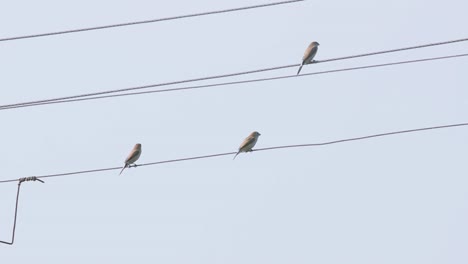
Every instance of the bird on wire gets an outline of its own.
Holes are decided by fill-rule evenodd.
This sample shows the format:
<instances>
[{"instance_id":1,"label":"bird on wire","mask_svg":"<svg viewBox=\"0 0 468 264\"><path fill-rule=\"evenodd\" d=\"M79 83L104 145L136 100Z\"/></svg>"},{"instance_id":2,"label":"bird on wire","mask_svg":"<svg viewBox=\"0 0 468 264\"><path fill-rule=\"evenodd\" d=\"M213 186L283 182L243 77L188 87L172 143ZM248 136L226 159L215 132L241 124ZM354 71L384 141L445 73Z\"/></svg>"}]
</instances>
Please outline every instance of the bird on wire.
<instances>
[{"instance_id":1,"label":"bird on wire","mask_svg":"<svg viewBox=\"0 0 468 264\"><path fill-rule=\"evenodd\" d=\"M257 141L259 136L262 134L258 133L260 132L254 131L244 140L240 146L238 151L234 157L233 160L234 160L239 153L244 152L251 152Z\"/></svg>"},{"instance_id":2,"label":"bird on wire","mask_svg":"<svg viewBox=\"0 0 468 264\"><path fill-rule=\"evenodd\" d=\"M315 56L318 50L318 46L320 45L318 42L314 41L308 46L305 52L303 57L302 62L297 73L297 75L299 74L301 70L304 65L312 63Z\"/></svg>"},{"instance_id":3,"label":"bird on wire","mask_svg":"<svg viewBox=\"0 0 468 264\"><path fill-rule=\"evenodd\" d=\"M137 143L134 147L127 158L126 158L124 167L122 169L119 174L120 176L121 174L125 168L129 167L132 164L136 162L139 158L142 152L142 148L141 144Z\"/></svg>"}]
</instances>

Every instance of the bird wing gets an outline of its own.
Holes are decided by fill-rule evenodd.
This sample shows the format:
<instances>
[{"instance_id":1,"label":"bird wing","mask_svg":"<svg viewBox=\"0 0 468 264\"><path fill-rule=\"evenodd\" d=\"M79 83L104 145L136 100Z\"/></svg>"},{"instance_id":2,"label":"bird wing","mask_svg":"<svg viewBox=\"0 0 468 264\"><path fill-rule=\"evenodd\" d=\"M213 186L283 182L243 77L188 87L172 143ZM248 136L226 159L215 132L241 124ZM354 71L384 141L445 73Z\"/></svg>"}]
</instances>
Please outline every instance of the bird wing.
<instances>
[{"instance_id":1,"label":"bird wing","mask_svg":"<svg viewBox=\"0 0 468 264\"><path fill-rule=\"evenodd\" d=\"M256 137L254 136L250 136L246 138L239 148L239 151L245 151L252 148L255 145L256 141Z\"/></svg>"},{"instance_id":2,"label":"bird wing","mask_svg":"<svg viewBox=\"0 0 468 264\"><path fill-rule=\"evenodd\" d=\"M125 162L127 164L131 164L137 161L141 153L141 151L137 149L133 151L132 151L128 157L127 158Z\"/></svg>"},{"instance_id":3,"label":"bird wing","mask_svg":"<svg viewBox=\"0 0 468 264\"><path fill-rule=\"evenodd\" d=\"M311 62L315 56L318 50L318 47L314 45L309 45L309 46L306 50L303 57L303 63L306 64Z\"/></svg>"}]
</instances>

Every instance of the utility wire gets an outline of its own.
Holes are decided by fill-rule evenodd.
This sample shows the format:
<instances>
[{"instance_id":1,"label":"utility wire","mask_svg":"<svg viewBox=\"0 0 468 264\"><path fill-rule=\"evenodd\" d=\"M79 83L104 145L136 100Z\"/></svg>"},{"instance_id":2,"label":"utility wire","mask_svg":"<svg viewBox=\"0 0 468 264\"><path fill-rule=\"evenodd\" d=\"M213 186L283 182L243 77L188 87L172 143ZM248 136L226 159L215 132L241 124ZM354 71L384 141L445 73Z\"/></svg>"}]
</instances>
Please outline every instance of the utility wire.
<instances>
[{"instance_id":1,"label":"utility wire","mask_svg":"<svg viewBox=\"0 0 468 264\"><path fill-rule=\"evenodd\" d=\"M152 88L156 87L172 85L192 82L209 80L230 77L251 74L256 73L276 70L294 67L297 67L301 64L292 64L290 65L279 66L255 70L220 75L197 78L163 83L141 86L97 92L71 96L62 97L40 100L4 105L0 105L0 109L18 106L34 104L80 98L87 97L116 93ZM415 46L381 51L361 54L343 57L333 58L320 61L315 61L311 64L323 63L335 61L362 57L401 51L435 46L440 45L444 45L459 42L468 41L468 37L467 38L459 39L441 42L426 44Z\"/></svg>"},{"instance_id":2,"label":"utility wire","mask_svg":"<svg viewBox=\"0 0 468 264\"><path fill-rule=\"evenodd\" d=\"M323 60L321 61L316 61L315 63L331 62L332 61L351 59L361 57L377 55L388 53L398 52L403 51L421 48L423 48L441 45L452 44L454 43L468 41L468 38L462 38L464 39L459 39L446 41L442 42L432 43L409 47L400 48L383 51L373 52L364 54L356 55L349 56L336 58Z\"/></svg>"},{"instance_id":3,"label":"utility wire","mask_svg":"<svg viewBox=\"0 0 468 264\"><path fill-rule=\"evenodd\" d=\"M347 142L364 140L372 138L389 136L393 135L419 132L423 131L459 127L464 126L468 126L468 123L459 123L455 124L436 126L396 131L351 138L337 140L319 143L302 144L277 146L262 148L252 150L253 152L274 150L281 149L313 147L344 143ZM167 160L147 163L135 165L131 165L130 167L135 167L159 165L162 164L179 162L192 160L205 159L223 156L235 155L238 152L225 152L227 153L222 153L199 156ZM43 178L62 177L74 175L108 171L113 170L118 170L123 167L111 167L113 168L108 168L88 170L46 175L29 177L27 178L34 178L38 180ZM21 177L20 179L2 180L0 183L4 183L17 181L22 179Z\"/></svg>"},{"instance_id":4,"label":"utility wire","mask_svg":"<svg viewBox=\"0 0 468 264\"><path fill-rule=\"evenodd\" d=\"M112 28L129 26L159 22L180 19L202 16L209 15L224 13L239 11L244 10L260 8L279 5L288 4L305 1L306 0L292 0L288 1L285 1L244 7L212 11L200 13L185 15L163 18L148 20L116 24L101 26L92 27L77 29L44 33L29 35L18 36L14 37L9 37L0 39L0 42L5 41L10 41L23 39L34 38L56 35L66 34L97 30Z\"/></svg>"},{"instance_id":5,"label":"utility wire","mask_svg":"<svg viewBox=\"0 0 468 264\"><path fill-rule=\"evenodd\" d=\"M18 179L18 185L17 189L16 202L14 215L14 219L12 231L12 235L11 242L5 241L1 241L0 239L0 243L6 244L9 245L13 245L14 241L16 228L17 216L18 207L20 190L21 184L26 181L38 181L42 183L44 183L45 182L35 177L29 177L27 178L22 178Z\"/></svg>"},{"instance_id":6,"label":"utility wire","mask_svg":"<svg viewBox=\"0 0 468 264\"><path fill-rule=\"evenodd\" d=\"M388 136L399 134L419 132L422 131L457 127L464 126L468 126L468 123L458 123L460 124L455 124L414 129L397 131L384 133L365 136L338 140L319 143L288 145L269 147L252 150L252 152L292 148L315 147L336 144L353 141L363 140L372 138ZM114 167L112 168L98 169L65 173L57 174L52 174L40 176L34 176L10 180L6 180L0 181L0 183L14 182L18 181L17 193L16 198L14 217L12 232L11 242L0 240L0 243L9 245L13 245L15 237L19 199L20 189L22 183L26 181L38 181L44 184L44 181L40 179L42 178L61 177L89 173L121 169L121 167ZM236 154L238 152L226 152L228 153L223 153L200 156L176 159L154 162L136 165L132 165L131 167L144 166L148 166L192 160L211 158Z\"/></svg>"},{"instance_id":7,"label":"utility wire","mask_svg":"<svg viewBox=\"0 0 468 264\"><path fill-rule=\"evenodd\" d=\"M229 82L212 84L193 86L154 90L150 91L137 92L118 94L98 96L92 97L71 99L56 101L49 101L29 104L8 106L0 107L0 111L4 110L45 105L83 101L100 99L118 97L137 95L145 94L158 93L180 91L185 90L200 89L221 86L250 83L285 79L317 75L341 72L374 68L398 65L431 61L463 57L468 56L468 52L464 54L460 54L438 57L427 58L423 59L403 61L390 63L363 66L330 70L297 75L290 75L274 77Z\"/></svg>"}]
</instances>

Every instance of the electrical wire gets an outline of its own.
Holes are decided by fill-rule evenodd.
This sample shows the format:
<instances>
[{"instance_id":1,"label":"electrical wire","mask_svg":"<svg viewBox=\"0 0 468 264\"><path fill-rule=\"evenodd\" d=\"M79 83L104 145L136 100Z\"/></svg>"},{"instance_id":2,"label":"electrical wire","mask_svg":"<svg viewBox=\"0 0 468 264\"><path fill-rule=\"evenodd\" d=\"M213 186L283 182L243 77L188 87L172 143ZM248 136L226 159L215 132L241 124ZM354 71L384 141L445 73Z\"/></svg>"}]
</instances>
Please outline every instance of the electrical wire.
<instances>
[{"instance_id":1,"label":"electrical wire","mask_svg":"<svg viewBox=\"0 0 468 264\"><path fill-rule=\"evenodd\" d=\"M15 233L16 229L18 207L20 190L21 184L26 181L38 181L42 183L44 183L45 182L41 180L36 178L37 177L30 177L26 178L22 178L18 179L18 183L16 199L14 215L14 218L12 232L11 242L5 241L1 241L0 239L0 243L6 244L9 245L13 245L15 237Z\"/></svg>"},{"instance_id":2,"label":"electrical wire","mask_svg":"<svg viewBox=\"0 0 468 264\"><path fill-rule=\"evenodd\" d=\"M129 26L159 22L180 19L202 16L209 15L224 13L239 11L244 10L260 8L293 3L301 2L306 0L292 0L288 1L285 1L244 7L228 9L198 13L186 15L182 15L171 17L140 21L100 26L69 30L27 35L13 37L1 38L0 42L10 41L23 39L34 38L49 36L66 34L97 30L112 28Z\"/></svg>"},{"instance_id":3,"label":"electrical wire","mask_svg":"<svg viewBox=\"0 0 468 264\"><path fill-rule=\"evenodd\" d=\"M420 128L405 130L396 131L376 134L358 137L337 140L319 143L288 145L268 147L264 148L253 149L252 152L267 151L273 150L295 148L314 147L323 146L348 142L364 140L373 138L382 137L400 134L420 132L423 131L459 127L464 126L468 126L468 123L459 123L457 124L453 124ZM135 165L131 165L130 167L134 167L151 166L169 163L173 163L192 160L205 159L224 156L234 155L238 152L225 152L227 153L222 153L199 156L175 159L153 162ZM110 168L96 169L88 170L71 172L28 177L26 178L36 178L37 180L45 178L60 177L83 174L115 170L119 170L123 167L114 167ZM14 182L25 178L19 178L21 179L1 180L0 183Z\"/></svg>"},{"instance_id":4,"label":"electrical wire","mask_svg":"<svg viewBox=\"0 0 468 264\"><path fill-rule=\"evenodd\" d=\"M151 88L172 85L192 82L210 80L256 73L276 70L294 67L297 67L301 64L292 64L290 65L286 65L273 67L241 72L220 75L196 78L184 80L148 85L127 88L111 90L106 91L89 93L71 96L62 97L40 100L3 105L0 105L0 110L17 106L27 105L72 99L102 95L107 94L118 93ZM388 53L435 46L455 43L460 42L468 41L468 37L467 38L459 39L434 43L425 44L421 45L381 51L361 54L343 57L333 58L314 62L313 64L323 63L335 61L376 55Z\"/></svg>"},{"instance_id":5,"label":"electrical wire","mask_svg":"<svg viewBox=\"0 0 468 264\"><path fill-rule=\"evenodd\" d=\"M388 53L398 52L403 51L421 48L425 48L430 47L455 43L460 42L468 41L468 38L462 38L464 39L459 39L446 41L442 42L432 43L409 47L400 48L383 51L373 52L364 54L348 56L330 59L328 59L320 61L316 61L316 63L330 62L333 61L350 59L368 56L378 55Z\"/></svg>"},{"instance_id":6,"label":"electrical wire","mask_svg":"<svg viewBox=\"0 0 468 264\"><path fill-rule=\"evenodd\" d=\"M290 75L274 77L229 82L212 84L192 86L156 90L148 91L127 93L83 98L72 99L57 101L50 101L20 105L0 107L0 111L4 110L37 106L44 105L56 104L101 99L145 94L170 92L186 90L199 89L222 86L250 83L285 79L318 75L341 72L374 68L383 67L406 64L423 62L455 58L468 56L468 52L464 54L461 54L421 59L404 61L389 63L363 66L330 70L297 75Z\"/></svg>"}]
</instances>

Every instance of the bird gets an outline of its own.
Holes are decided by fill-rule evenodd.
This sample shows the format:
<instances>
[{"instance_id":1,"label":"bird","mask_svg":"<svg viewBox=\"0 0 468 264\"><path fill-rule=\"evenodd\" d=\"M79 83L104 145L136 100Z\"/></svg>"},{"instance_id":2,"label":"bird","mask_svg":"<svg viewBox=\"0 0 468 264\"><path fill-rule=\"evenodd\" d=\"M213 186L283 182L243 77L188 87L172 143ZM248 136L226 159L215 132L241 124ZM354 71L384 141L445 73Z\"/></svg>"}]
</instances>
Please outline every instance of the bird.
<instances>
[{"instance_id":1,"label":"bird","mask_svg":"<svg viewBox=\"0 0 468 264\"><path fill-rule=\"evenodd\" d=\"M314 41L308 46L305 52L303 57L302 62L297 73L297 75L299 74L303 66L312 62L313 62L313 58L314 58L318 50L318 46L320 45L318 42Z\"/></svg>"},{"instance_id":2,"label":"bird","mask_svg":"<svg viewBox=\"0 0 468 264\"><path fill-rule=\"evenodd\" d=\"M139 158L142 152L141 144L137 143L139 144L136 144L125 161L125 165L124 166L119 174L120 176L121 174L125 168L129 167L132 164L136 162Z\"/></svg>"},{"instance_id":3,"label":"bird","mask_svg":"<svg viewBox=\"0 0 468 264\"><path fill-rule=\"evenodd\" d=\"M234 157L233 160L234 160L239 153L244 152L250 152L255 145L257 141L259 136L262 134L258 133L260 132L254 131L244 140L240 146L238 151Z\"/></svg>"}]
</instances>

